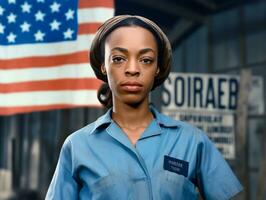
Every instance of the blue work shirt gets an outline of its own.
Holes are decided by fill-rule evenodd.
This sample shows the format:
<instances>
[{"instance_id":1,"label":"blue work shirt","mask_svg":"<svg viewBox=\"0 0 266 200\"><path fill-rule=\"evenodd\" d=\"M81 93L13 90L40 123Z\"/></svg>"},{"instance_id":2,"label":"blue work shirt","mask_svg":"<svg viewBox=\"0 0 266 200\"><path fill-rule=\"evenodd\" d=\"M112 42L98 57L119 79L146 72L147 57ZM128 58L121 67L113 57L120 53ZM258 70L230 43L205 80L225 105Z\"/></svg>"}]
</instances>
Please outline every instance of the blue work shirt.
<instances>
[{"instance_id":1,"label":"blue work shirt","mask_svg":"<svg viewBox=\"0 0 266 200\"><path fill-rule=\"evenodd\" d=\"M74 200L76 199L87 200L91 199L96 200L125 200L129 199L136 200L162 200L179 199L192 200L198 198L198 192L199 190L204 199L221 200L229 199L242 190L241 185L222 156L205 134L200 130L186 123L174 120L161 114L153 108L150 108L155 118L145 130L134 146L126 135L118 125L111 117L112 108L104 115L94 122L72 134L66 140L62 148L57 166L46 196L46 200Z\"/></svg>"}]
</instances>

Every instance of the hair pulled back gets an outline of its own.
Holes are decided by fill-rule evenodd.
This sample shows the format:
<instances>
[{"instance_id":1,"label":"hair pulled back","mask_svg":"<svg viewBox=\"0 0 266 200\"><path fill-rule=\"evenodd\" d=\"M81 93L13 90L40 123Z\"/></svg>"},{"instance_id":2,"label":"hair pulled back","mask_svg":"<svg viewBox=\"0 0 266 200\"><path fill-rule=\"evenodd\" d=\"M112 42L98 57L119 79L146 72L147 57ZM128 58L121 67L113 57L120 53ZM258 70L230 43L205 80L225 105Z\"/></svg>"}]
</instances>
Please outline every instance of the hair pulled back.
<instances>
[{"instance_id":1,"label":"hair pulled back","mask_svg":"<svg viewBox=\"0 0 266 200\"><path fill-rule=\"evenodd\" d=\"M101 68L104 62L104 49L105 41L107 37L111 32L120 27L138 26L144 28L152 33L156 41L158 50L158 60L159 74L155 77L154 82L153 89L162 84L168 76L170 72L171 68L171 64L172 54L171 47L170 43L168 39L161 29L155 23L148 19L140 16L130 15L119 15L111 18L101 25L98 30L92 42L90 50L90 63L93 70L97 78L105 82L98 90L98 101L106 107L112 107L112 94L108 85L107 75L102 73Z\"/></svg>"}]
</instances>

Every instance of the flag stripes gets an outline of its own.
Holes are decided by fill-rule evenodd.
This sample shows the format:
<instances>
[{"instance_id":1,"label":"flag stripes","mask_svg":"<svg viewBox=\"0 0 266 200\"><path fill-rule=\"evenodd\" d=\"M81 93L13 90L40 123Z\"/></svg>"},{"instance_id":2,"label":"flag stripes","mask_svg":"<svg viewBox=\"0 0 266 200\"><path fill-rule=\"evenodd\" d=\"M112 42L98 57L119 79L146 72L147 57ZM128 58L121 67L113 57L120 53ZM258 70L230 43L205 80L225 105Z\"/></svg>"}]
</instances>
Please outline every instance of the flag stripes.
<instances>
[{"instance_id":1,"label":"flag stripes","mask_svg":"<svg viewBox=\"0 0 266 200\"><path fill-rule=\"evenodd\" d=\"M3 69L12 69L33 68L50 67L68 64L85 63L89 61L88 55L88 51L79 51L81 52L77 52L66 54L57 55L45 56L41 56L29 57L25 58L25 57L14 59L4 60L0 60L0 70Z\"/></svg>"},{"instance_id":2,"label":"flag stripes","mask_svg":"<svg viewBox=\"0 0 266 200\"><path fill-rule=\"evenodd\" d=\"M52 67L48 68L50 69L44 68L37 68L25 69L5 70L1 70L0 73L0 78L1 82L0 83L6 83L4 84L13 83L28 82L32 81L45 80L49 80L71 78L82 78L82 79L87 77L91 78L95 76L92 69L90 68L88 63L80 63L82 64L67 65Z\"/></svg>"}]
</instances>

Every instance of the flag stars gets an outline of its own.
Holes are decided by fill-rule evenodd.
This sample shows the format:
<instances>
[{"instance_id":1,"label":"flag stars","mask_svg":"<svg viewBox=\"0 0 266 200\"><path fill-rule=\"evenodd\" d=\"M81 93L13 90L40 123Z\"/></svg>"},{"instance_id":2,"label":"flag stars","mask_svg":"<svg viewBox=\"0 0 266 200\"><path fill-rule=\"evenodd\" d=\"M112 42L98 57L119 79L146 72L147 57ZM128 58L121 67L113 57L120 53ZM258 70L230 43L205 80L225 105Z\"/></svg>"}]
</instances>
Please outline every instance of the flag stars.
<instances>
[{"instance_id":1,"label":"flag stars","mask_svg":"<svg viewBox=\"0 0 266 200\"><path fill-rule=\"evenodd\" d=\"M17 36L11 32L7 37L8 42L11 43L15 43L15 40Z\"/></svg>"},{"instance_id":2,"label":"flag stars","mask_svg":"<svg viewBox=\"0 0 266 200\"><path fill-rule=\"evenodd\" d=\"M38 21L44 21L45 14L43 13L39 10L35 15L35 20Z\"/></svg>"},{"instance_id":3,"label":"flag stars","mask_svg":"<svg viewBox=\"0 0 266 200\"><path fill-rule=\"evenodd\" d=\"M1 6L0 7L0 16L2 16L4 12L5 9Z\"/></svg>"},{"instance_id":4,"label":"flag stars","mask_svg":"<svg viewBox=\"0 0 266 200\"><path fill-rule=\"evenodd\" d=\"M9 23L15 23L16 22L16 18L17 16L12 13L11 12L9 16L7 16L8 22Z\"/></svg>"},{"instance_id":5,"label":"flag stars","mask_svg":"<svg viewBox=\"0 0 266 200\"><path fill-rule=\"evenodd\" d=\"M64 39L72 39L72 34L75 32L69 28L68 27L67 31L63 32L64 36Z\"/></svg>"},{"instance_id":6,"label":"flag stars","mask_svg":"<svg viewBox=\"0 0 266 200\"><path fill-rule=\"evenodd\" d=\"M52 31L57 30L59 30L59 26L62 24L56 20L52 20L54 21L50 23L50 26Z\"/></svg>"},{"instance_id":7,"label":"flag stars","mask_svg":"<svg viewBox=\"0 0 266 200\"><path fill-rule=\"evenodd\" d=\"M59 9L61 5L56 2L54 2L51 6L50 4L51 11L52 13L57 12L59 12Z\"/></svg>"},{"instance_id":8,"label":"flag stars","mask_svg":"<svg viewBox=\"0 0 266 200\"><path fill-rule=\"evenodd\" d=\"M5 27L1 22L0 24L0 34L4 34L4 31Z\"/></svg>"},{"instance_id":9,"label":"flag stars","mask_svg":"<svg viewBox=\"0 0 266 200\"><path fill-rule=\"evenodd\" d=\"M45 33L44 33L39 30L34 34L35 40L36 41L43 41L44 39Z\"/></svg>"},{"instance_id":10,"label":"flag stars","mask_svg":"<svg viewBox=\"0 0 266 200\"><path fill-rule=\"evenodd\" d=\"M11 4L16 4L16 0L8 0L8 3Z\"/></svg>"},{"instance_id":11,"label":"flag stars","mask_svg":"<svg viewBox=\"0 0 266 200\"><path fill-rule=\"evenodd\" d=\"M31 30L29 30L31 25L29 23L25 22L24 23L20 25L22 32L28 32Z\"/></svg>"},{"instance_id":12,"label":"flag stars","mask_svg":"<svg viewBox=\"0 0 266 200\"><path fill-rule=\"evenodd\" d=\"M23 2L25 3L21 5L22 11L22 12L26 13L30 13L30 10L32 6L26 2Z\"/></svg>"},{"instance_id":13,"label":"flag stars","mask_svg":"<svg viewBox=\"0 0 266 200\"><path fill-rule=\"evenodd\" d=\"M65 12L66 20L74 19L74 11L71 9L70 8L67 12L66 14Z\"/></svg>"}]
</instances>

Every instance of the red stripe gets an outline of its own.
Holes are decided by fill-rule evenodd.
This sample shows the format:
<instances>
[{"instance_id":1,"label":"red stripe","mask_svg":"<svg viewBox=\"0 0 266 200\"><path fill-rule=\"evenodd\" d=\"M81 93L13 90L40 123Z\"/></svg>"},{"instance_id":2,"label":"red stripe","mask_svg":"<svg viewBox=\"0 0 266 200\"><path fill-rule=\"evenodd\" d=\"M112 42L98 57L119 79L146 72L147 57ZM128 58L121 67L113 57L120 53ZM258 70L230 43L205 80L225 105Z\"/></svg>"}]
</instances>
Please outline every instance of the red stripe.
<instances>
[{"instance_id":1,"label":"red stripe","mask_svg":"<svg viewBox=\"0 0 266 200\"><path fill-rule=\"evenodd\" d=\"M22 113L36 112L39 111L46 111L50 110L71 108L88 107L94 107L99 108L103 107L99 104L82 105L64 104L56 104L52 105L36 106L31 106L11 107L0 107L0 115L10 115Z\"/></svg>"},{"instance_id":2,"label":"red stripe","mask_svg":"<svg viewBox=\"0 0 266 200\"><path fill-rule=\"evenodd\" d=\"M88 55L88 51L81 51L83 52L79 52L70 54L61 55L49 56L39 56L33 57L21 58L5 60L0 60L0 69L15 69L43 67L52 67L69 64L86 63L88 63L89 60Z\"/></svg>"},{"instance_id":3,"label":"red stripe","mask_svg":"<svg viewBox=\"0 0 266 200\"><path fill-rule=\"evenodd\" d=\"M79 0L79 8L83 8L98 7L104 7L113 8L114 6L114 1L112 0Z\"/></svg>"},{"instance_id":4,"label":"red stripe","mask_svg":"<svg viewBox=\"0 0 266 200\"><path fill-rule=\"evenodd\" d=\"M78 35L87 34L96 34L94 33L98 30L99 26L103 23L85 23L87 24L83 23L85 24L79 24L78 29Z\"/></svg>"},{"instance_id":5,"label":"red stripe","mask_svg":"<svg viewBox=\"0 0 266 200\"><path fill-rule=\"evenodd\" d=\"M18 83L4 84L0 84L0 93L10 93L19 92L38 91L46 91L67 90L80 90L84 89L91 90L98 90L98 89L102 83L103 82L95 78L84 78L82 79L62 79L52 80L38 81L34 81Z\"/></svg>"}]
</instances>

